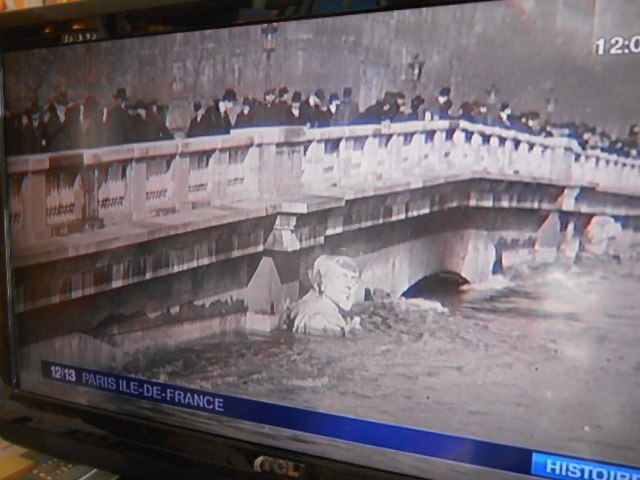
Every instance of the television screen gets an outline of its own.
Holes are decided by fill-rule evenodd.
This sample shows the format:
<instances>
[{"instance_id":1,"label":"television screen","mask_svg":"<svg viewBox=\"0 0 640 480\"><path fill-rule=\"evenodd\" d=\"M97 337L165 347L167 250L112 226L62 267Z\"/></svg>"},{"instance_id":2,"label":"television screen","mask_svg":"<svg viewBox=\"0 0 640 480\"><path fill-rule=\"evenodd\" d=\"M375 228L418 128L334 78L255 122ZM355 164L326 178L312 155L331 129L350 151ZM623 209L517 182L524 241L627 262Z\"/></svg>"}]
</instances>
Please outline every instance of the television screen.
<instances>
[{"instance_id":1,"label":"television screen","mask_svg":"<svg viewBox=\"0 0 640 480\"><path fill-rule=\"evenodd\" d=\"M18 391L101 411L387 471L431 479L540 477L561 479L640 480L640 390L639 311L640 142L640 3L632 0L510 0L382 11L101 41L90 30L64 35L65 46L14 51L3 54L6 157L7 222L11 287L10 323ZM303 478L303 467L258 457L254 470Z\"/></svg>"}]
</instances>

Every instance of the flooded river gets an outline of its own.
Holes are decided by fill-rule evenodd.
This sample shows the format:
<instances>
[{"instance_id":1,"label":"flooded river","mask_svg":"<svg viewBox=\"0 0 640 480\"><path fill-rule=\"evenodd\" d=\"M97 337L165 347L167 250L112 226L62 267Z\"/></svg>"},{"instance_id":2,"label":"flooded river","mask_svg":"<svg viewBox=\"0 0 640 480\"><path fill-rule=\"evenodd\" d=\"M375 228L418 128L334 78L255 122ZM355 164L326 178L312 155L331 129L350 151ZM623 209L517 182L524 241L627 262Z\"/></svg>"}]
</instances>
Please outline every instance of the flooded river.
<instances>
[{"instance_id":1,"label":"flooded river","mask_svg":"<svg viewBox=\"0 0 640 480\"><path fill-rule=\"evenodd\" d=\"M640 262L638 258L585 260L573 265L544 266L517 270L507 277L496 277L485 285L435 299L379 299L355 305L352 313L361 316L363 329L353 338L330 338L293 335L285 331L263 336L242 335L204 338L178 347L141 354L124 366L123 373L210 390L495 441L632 464L640 458L640 298Z\"/></svg>"}]
</instances>

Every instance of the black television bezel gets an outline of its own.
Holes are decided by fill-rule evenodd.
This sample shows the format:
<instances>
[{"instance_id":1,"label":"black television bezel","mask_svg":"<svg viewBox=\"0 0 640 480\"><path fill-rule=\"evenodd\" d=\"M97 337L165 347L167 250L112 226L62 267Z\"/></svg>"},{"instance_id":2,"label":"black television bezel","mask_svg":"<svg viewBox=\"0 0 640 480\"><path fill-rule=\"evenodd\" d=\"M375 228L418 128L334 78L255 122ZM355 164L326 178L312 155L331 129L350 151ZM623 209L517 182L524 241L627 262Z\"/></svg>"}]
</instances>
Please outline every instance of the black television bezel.
<instances>
[{"instance_id":1,"label":"black television bezel","mask_svg":"<svg viewBox=\"0 0 640 480\"><path fill-rule=\"evenodd\" d=\"M3 241L0 249L0 436L17 444L76 463L87 464L132 478L180 478L188 474L190 478L224 479L275 478L271 475L254 471L254 461L261 456L267 456L304 465L305 479L398 479L419 478L279 448L170 425L27 392L20 389L16 367L11 302L11 269L9 257L8 191L2 187L0 197ZM474 3L497 2L501 0L390 0L383 6L357 10L340 10L317 14L301 11L286 16L277 10L254 16L242 14L244 3L232 1L152 0L137 2L137 8L131 9L127 1L84 0L76 3L56 5L0 14L0 53L38 48L65 46L63 36L77 20L102 27L96 41L104 41L198 30L405 9ZM0 88L0 156L0 179L4 187L7 180L4 126L4 83ZM300 0L301 10L310 3ZM165 31L157 31L159 20Z\"/></svg>"}]
</instances>

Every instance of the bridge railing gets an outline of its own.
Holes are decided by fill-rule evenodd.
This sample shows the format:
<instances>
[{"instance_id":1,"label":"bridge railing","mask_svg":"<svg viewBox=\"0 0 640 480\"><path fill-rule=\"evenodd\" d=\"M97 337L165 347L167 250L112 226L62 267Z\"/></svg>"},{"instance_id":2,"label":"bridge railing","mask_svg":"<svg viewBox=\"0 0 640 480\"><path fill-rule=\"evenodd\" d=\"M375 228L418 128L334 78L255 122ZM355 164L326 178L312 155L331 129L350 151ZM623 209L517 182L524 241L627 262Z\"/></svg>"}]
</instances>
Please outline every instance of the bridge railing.
<instances>
[{"instance_id":1,"label":"bridge railing","mask_svg":"<svg viewBox=\"0 0 640 480\"><path fill-rule=\"evenodd\" d=\"M277 127L236 130L227 135L108 147L93 149L11 157L8 161L10 208L9 216L13 232L31 238L69 233L186 211L203 206L231 205L247 201L275 199L306 192L325 192L333 187L351 188L358 192L385 187L412 188L454 177L476 177L507 178L572 186L591 186L608 191L636 195L640 190L640 161L592 150L584 150L572 139L561 137L546 138L517 131L456 120L438 120L387 124L309 129L298 127Z\"/></svg>"}]
</instances>

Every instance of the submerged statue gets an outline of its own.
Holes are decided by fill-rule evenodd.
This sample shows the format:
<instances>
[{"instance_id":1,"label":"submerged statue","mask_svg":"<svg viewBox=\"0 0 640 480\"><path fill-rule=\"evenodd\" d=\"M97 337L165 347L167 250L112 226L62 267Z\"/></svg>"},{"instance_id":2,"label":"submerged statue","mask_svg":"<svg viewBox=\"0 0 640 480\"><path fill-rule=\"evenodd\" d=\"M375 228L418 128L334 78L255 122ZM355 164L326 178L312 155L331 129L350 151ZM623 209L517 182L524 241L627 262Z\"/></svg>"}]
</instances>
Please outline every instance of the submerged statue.
<instances>
[{"instance_id":1,"label":"submerged statue","mask_svg":"<svg viewBox=\"0 0 640 480\"><path fill-rule=\"evenodd\" d=\"M345 336L360 328L360 319L356 317L346 317L345 315L351 308L354 302L359 275L359 271L354 261L350 257L322 255L314 263L311 275L312 289L294 305L288 315L288 327L296 333L339 336Z\"/></svg>"}]
</instances>

